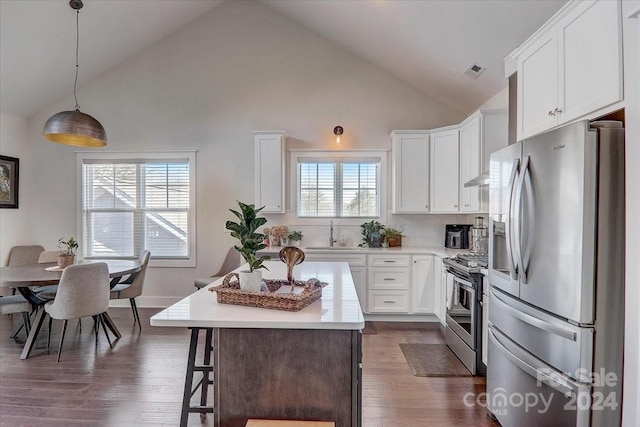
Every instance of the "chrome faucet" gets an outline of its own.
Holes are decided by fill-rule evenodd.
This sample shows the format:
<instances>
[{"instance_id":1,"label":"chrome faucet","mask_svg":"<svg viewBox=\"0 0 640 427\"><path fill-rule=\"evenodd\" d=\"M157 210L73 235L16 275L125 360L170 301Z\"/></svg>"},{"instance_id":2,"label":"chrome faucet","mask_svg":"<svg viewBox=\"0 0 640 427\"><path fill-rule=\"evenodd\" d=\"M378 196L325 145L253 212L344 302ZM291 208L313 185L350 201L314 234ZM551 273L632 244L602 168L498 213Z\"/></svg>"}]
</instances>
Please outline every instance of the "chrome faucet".
<instances>
[{"instance_id":1,"label":"chrome faucet","mask_svg":"<svg viewBox=\"0 0 640 427\"><path fill-rule=\"evenodd\" d=\"M331 219L330 224L330 237L329 246L332 247L335 245L333 244L337 242L336 241L333 236L334 229L333 222Z\"/></svg>"}]
</instances>

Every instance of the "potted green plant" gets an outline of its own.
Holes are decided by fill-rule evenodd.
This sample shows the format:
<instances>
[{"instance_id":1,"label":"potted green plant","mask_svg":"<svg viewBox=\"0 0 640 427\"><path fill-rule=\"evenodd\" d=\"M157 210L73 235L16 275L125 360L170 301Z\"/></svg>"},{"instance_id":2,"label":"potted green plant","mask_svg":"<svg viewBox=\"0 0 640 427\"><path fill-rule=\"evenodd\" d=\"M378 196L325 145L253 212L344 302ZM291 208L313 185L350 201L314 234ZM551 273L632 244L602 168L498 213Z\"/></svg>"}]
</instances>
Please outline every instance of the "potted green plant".
<instances>
[{"instance_id":1,"label":"potted green plant","mask_svg":"<svg viewBox=\"0 0 640 427\"><path fill-rule=\"evenodd\" d=\"M62 269L70 265L74 264L75 260L75 252L79 245L78 244L74 237L70 237L66 242L63 238L60 238L57 245L60 249L61 253L58 258L58 267Z\"/></svg>"},{"instance_id":2,"label":"potted green plant","mask_svg":"<svg viewBox=\"0 0 640 427\"><path fill-rule=\"evenodd\" d=\"M363 242L358 246L362 247L364 246L373 247L381 247L382 241L382 232L385 227L379 222L373 219L372 221L361 224L361 231Z\"/></svg>"},{"instance_id":3,"label":"potted green plant","mask_svg":"<svg viewBox=\"0 0 640 427\"><path fill-rule=\"evenodd\" d=\"M386 226L384 230L384 238L387 243L389 247L402 247L402 237L404 237L401 230L397 229L393 227Z\"/></svg>"},{"instance_id":4,"label":"potted green plant","mask_svg":"<svg viewBox=\"0 0 640 427\"><path fill-rule=\"evenodd\" d=\"M303 235L301 231L294 230L294 231L290 233L288 237L290 241L292 246L298 246L300 243L303 237Z\"/></svg>"},{"instance_id":5,"label":"potted green plant","mask_svg":"<svg viewBox=\"0 0 640 427\"><path fill-rule=\"evenodd\" d=\"M263 208L255 209L255 205L251 204L247 204L237 201L241 211L229 210L238 218L239 222L227 221L225 227L226 229L231 231L231 236L236 238L240 241L240 245L233 246L242 256L249 266L249 270L239 272L240 289L259 292L261 287L262 277L261 268L268 268L262 263L271 258L267 256L256 257L256 252L267 247L264 243L265 235L256 231L267 222L266 218L256 216Z\"/></svg>"}]
</instances>

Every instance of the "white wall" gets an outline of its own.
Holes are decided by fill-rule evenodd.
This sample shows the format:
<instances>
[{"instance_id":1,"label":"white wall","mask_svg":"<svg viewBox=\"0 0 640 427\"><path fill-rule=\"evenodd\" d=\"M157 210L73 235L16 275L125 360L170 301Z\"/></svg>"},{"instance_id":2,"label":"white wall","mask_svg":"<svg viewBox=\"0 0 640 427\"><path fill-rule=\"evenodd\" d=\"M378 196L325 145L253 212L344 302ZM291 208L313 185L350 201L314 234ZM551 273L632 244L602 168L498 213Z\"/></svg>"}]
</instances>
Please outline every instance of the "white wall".
<instances>
[{"instance_id":1,"label":"white wall","mask_svg":"<svg viewBox=\"0 0 640 427\"><path fill-rule=\"evenodd\" d=\"M216 272L233 240L223 229L236 200L253 201L253 130L285 129L289 135L288 148L332 148L333 138L332 129L338 123L344 127L343 148L390 148L389 132L393 129L432 128L461 122L463 116L423 95L413 88L257 2L226 2L187 27L112 70L79 91L81 109L99 119L107 131L110 151L197 149L198 268L150 268L141 304L166 304L193 291L193 280ZM29 164L22 174L30 175L32 196L45 210L33 212L32 234L46 247L54 247L60 236L76 235L75 148L44 141L40 134L43 124L51 114L74 105L72 96L30 118L26 143L31 147ZM7 227L24 226L23 218L14 218Z\"/></svg>"},{"instance_id":2,"label":"white wall","mask_svg":"<svg viewBox=\"0 0 640 427\"><path fill-rule=\"evenodd\" d=\"M625 297L625 366L623 402L623 427L640 427L640 311L637 306L640 296L640 246L640 230L638 223L640 208L640 192L637 187L640 182L640 170L638 166L640 159L640 1L623 1L624 32L625 84L625 94L626 170L626 243L625 282L626 286Z\"/></svg>"},{"instance_id":3,"label":"white wall","mask_svg":"<svg viewBox=\"0 0 640 427\"><path fill-rule=\"evenodd\" d=\"M19 117L6 114L0 114L0 154L12 157L19 158L19 192L18 197L19 209L0 209L0 265L6 265L9 249L15 245L37 244L37 240L33 238L29 224L30 204L30 180L27 172L31 170L33 164L31 158L29 144L27 144L27 120Z\"/></svg>"},{"instance_id":4,"label":"white wall","mask_svg":"<svg viewBox=\"0 0 640 427\"><path fill-rule=\"evenodd\" d=\"M507 110L509 106L509 88L507 85L504 89L497 93L482 104L476 109L480 110Z\"/></svg>"}]
</instances>

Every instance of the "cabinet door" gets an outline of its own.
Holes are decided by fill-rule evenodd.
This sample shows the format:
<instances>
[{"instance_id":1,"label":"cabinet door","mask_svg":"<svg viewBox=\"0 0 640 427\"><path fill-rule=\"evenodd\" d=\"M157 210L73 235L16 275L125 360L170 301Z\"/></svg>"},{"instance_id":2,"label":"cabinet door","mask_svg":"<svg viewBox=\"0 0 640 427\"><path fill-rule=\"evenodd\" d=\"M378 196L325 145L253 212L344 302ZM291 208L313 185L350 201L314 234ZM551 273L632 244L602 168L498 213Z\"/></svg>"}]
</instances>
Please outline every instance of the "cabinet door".
<instances>
[{"instance_id":1,"label":"cabinet door","mask_svg":"<svg viewBox=\"0 0 640 427\"><path fill-rule=\"evenodd\" d=\"M442 270L443 264L441 258L437 256L433 256L434 261L433 270L434 274L433 278L434 300L434 313L439 319L441 324L445 324L445 313L444 308L446 303L444 301L444 293L442 290Z\"/></svg>"},{"instance_id":2,"label":"cabinet door","mask_svg":"<svg viewBox=\"0 0 640 427\"><path fill-rule=\"evenodd\" d=\"M483 172L480 168L482 147L481 146L481 116L478 116L460 128L460 212L480 212L480 201L481 194L479 186L469 187L464 187L464 183L474 178Z\"/></svg>"},{"instance_id":3,"label":"cabinet door","mask_svg":"<svg viewBox=\"0 0 640 427\"><path fill-rule=\"evenodd\" d=\"M350 268L357 295L359 300L362 311L366 313L367 311L366 294L367 296L367 279L366 274L367 270L366 267L355 267L351 266Z\"/></svg>"},{"instance_id":4,"label":"cabinet door","mask_svg":"<svg viewBox=\"0 0 640 427\"><path fill-rule=\"evenodd\" d=\"M584 1L563 20L559 23L558 30L560 66L559 71L559 104L561 111L558 115L559 123L564 123L619 101L623 99L622 84L622 35L620 23L620 2L602 0L598 1Z\"/></svg>"},{"instance_id":5,"label":"cabinet door","mask_svg":"<svg viewBox=\"0 0 640 427\"><path fill-rule=\"evenodd\" d=\"M412 301L412 313L434 313L435 309L435 300L434 296L435 291L434 280L434 255L426 255L424 256L413 256L413 265L412 280L413 284Z\"/></svg>"},{"instance_id":6,"label":"cabinet door","mask_svg":"<svg viewBox=\"0 0 640 427\"><path fill-rule=\"evenodd\" d=\"M487 294L483 292L482 299L482 306L483 310L482 315L482 360L486 367L488 365L488 330L489 308L489 298Z\"/></svg>"},{"instance_id":7,"label":"cabinet door","mask_svg":"<svg viewBox=\"0 0 640 427\"><path fill-rule=\"evenodd\" d=\"M525 138L550 128L557 124L557 115L554 111L558 106L558 52L556 30L552 29L522 54L518 61L517 95L518 99L518 140Z\"/></svg>"},{"instance_id":8,"label":"cabinet door","mask_svg":"<svg viewBox=\"0 0 640 427\"><path fill-rule=\"evenodd\" d=\"M254 136L255 142L255 201L256 207L260 207L264 206L262 213L285 213L285 182L284 159L284 135L280 133L268 134L261 133Z\"/></svg>"},{"instance_id":9,"label":"cabinet door","mask_svg":"<svg viewBox=\"0 0 640 427\"><path fill-rule=\"evenodd\" d=\"M392 207L393 213L420 214L429 212L429 134L417 134L398 134L392 136L393 178L393 184Z\"/></svg>"},{"instance_id":10,"label":"cabinet door","mask_svg":"<svg viewBox=\"0 0 640 427\"><path fill-rule=\"evenodd\" d=\"M430 189L430 196L431 212L459 212L459 138L458 129L452 130L434 133L431 135L430 154L430 178L431 182Z\"/></svg>"}]
</instances>

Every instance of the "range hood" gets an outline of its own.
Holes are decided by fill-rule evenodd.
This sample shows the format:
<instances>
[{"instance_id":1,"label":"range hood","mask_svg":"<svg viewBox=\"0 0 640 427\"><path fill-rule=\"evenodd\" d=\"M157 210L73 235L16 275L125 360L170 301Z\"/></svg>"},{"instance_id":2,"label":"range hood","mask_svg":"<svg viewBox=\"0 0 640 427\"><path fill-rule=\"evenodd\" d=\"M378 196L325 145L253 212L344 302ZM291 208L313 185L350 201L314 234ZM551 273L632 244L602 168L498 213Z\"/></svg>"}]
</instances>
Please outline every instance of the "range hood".
<instances>
[{"instance_id":1,"label":"range hood","mask_svg":"<svg viewBox=\"0 0 640 427\"><path fill-rule=\"evenodd\" d=\"M471 180L464 183L464 187L472 187L477 186L488 185L490 176L489 171L486 171Z\"/></svg>"}]
</instances>

